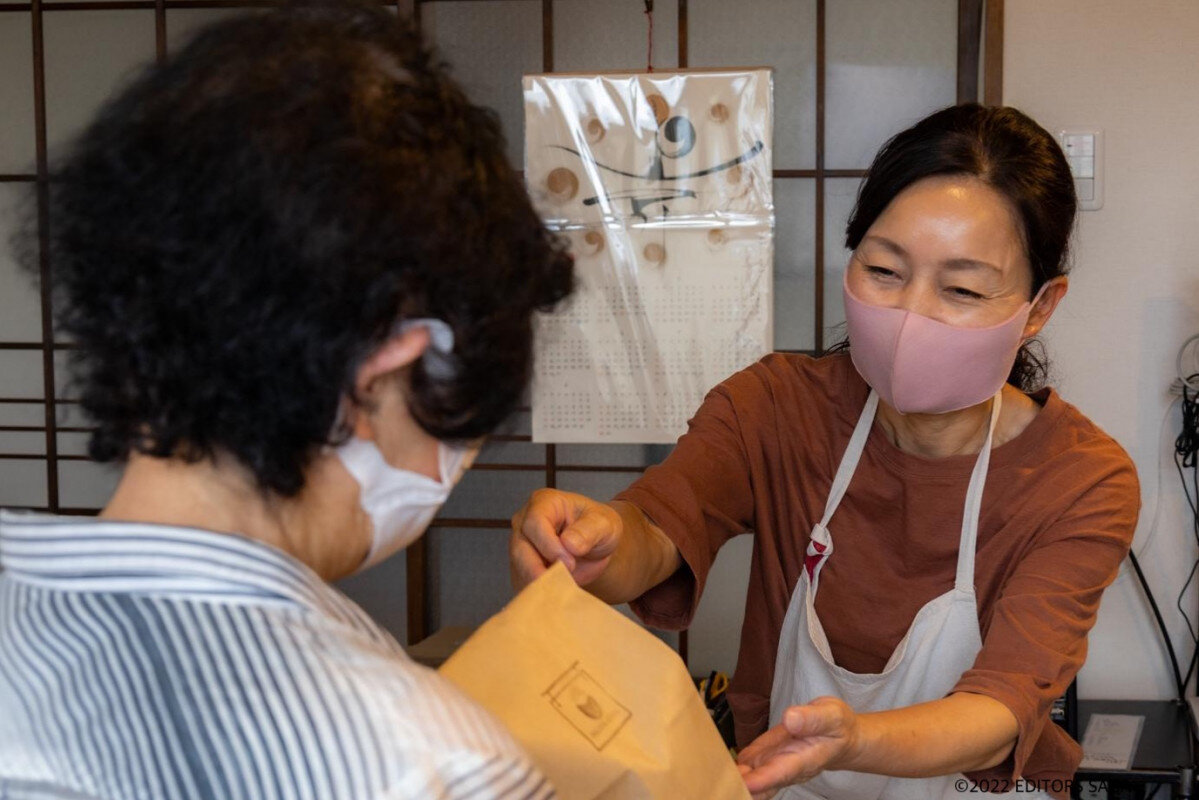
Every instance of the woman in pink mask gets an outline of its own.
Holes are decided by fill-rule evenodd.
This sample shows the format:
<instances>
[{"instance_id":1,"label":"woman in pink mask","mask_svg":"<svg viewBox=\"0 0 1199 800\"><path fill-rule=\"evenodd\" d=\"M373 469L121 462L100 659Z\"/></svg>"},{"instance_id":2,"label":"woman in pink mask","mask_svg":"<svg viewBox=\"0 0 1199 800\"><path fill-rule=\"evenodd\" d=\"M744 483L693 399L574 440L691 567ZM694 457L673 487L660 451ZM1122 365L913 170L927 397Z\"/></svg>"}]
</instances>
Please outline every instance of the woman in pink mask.
<instances>
[{"instance_id":1,"label":"woman in pink mask","mask_svg":"<svg viewBox=\"0 0 1199 800\"><path fill-rule=\"evenodd\" d=\"M512 566L519 586L556 561L564 561L579 583L610 603L628 601L649 625L672 630L689 625L717 550L734 535L753 533L754 550L737 671L729 693L746 784L759 797L881 799L966 797L981 791L1011 797L1065 798L1082 750L1047 714L1083 663L1101 595L1129 549L1139 508L1139 488L1132 463L1120 446L1044 383L1045 363L1030 346L1067 291L1066 252L1077 204L1070 169L1052 136L1016 109L963 105L939 111L889 141L873 162L846 230L849 259L844 285L849 341L822 358L775 353L712 389L671 455L607 505L552 489L538 492L513 519Z\"/></svg>"}]
</instances>

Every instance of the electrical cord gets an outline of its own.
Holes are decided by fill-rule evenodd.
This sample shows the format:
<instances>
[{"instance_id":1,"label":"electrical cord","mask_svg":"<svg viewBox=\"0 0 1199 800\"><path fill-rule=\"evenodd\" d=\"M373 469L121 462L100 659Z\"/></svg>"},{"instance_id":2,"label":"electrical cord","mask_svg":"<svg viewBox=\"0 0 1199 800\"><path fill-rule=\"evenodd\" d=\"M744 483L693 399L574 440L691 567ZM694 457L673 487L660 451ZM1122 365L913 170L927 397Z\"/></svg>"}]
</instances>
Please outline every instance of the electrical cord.
<instances>
[{"instance_id":1,"label":"electrical cord","mask_svg":"<svg viewBox=\"0 0 1199 800\"><path fill-rule=\"evenodd\" d=\"M1185 340L1179 351L1176 363L1178 378L1170 389L1176 394L1181 394L1181 429L1174 443L1173 459L1191 515L1191 532L1199 545L1199 370L1184 370L1183 363L1186 351L1199 342L1199 333ZM1183 600L1199 569L1199 557L1195 560L1176 601L1176 606L1185 620L1194 648L1184 676L1165 622L1135 553L1130 549L1128 556L1141 586L1149 602L1169 656L1178 698L1191 734L1188 738L1188 750L1193 764L1195 740L1199 738L1199 722L1194 717L1186 698L1186 690L1199 662L1199 634L1184 607ZM1158 461L1158 495L1149 534L1150 539L1156 528L1162 488L1160 455ZM1188 484L1186 471L1191 470L1191 479ZM1165 411L1168 416L1173 403Z\"/></svg>"},{"instance_id":2,"label":"electrical cord","mask_svg":"<svg viewBox=\"0 0 1199 800\"><path fill-rule=\"evenodd\" d=\"M1184 376L1180 373L1182 400L1182 420L1181 431L1175 442L1174 461L1192 518L1192 532L1199 545L1199 443L1199 388L1199 372ZM1184 692L1199 661L1199 635L1183 605L1183 600L1199 569L1199 559L1197 557L1177 598L1177 606L1187 623L1187 629L1192 638L1194 653L1188 664L1183 683ZM1199 340L1198 336L1188 340L1178 355L1180 368L1182 354L1192 342ZM1186 469L1191 470L1191 482L1189 486L1186 477Z\"/></svg>"},{"instance_id":3,"label":"electrical cord","mask_svg":"<svg viewBox=\"0 0 1199 800\"><path fill-rule=\"evenodd\" d=\"M1134 553L1130 551L1129 556L1135 572L1148 600L1162 635L1170 660L1175 680L1175 684L1179 699L1185 703L1185 688L1179 662L1163 618L1155 599L1138 561Z\"/></svg>"},{"instance_id":4,"label":"electrical cord","mask_svg":"<svg viewBox=\"0 0 1199 800\"><path fill-rule=\"evenodd\" d=\"M1156 485L1154 491L1153 511L1151 515L1147 532L1139 542L1134 540L1132 550L1139 558L1143 558L1157 535L1165 482L1165 441L1166 427L1175 406L1181 402L1181 397L1177 397L1168 404L1161 418L1157 435L1156 474ZM1120 582L1131 574L1130 564L1123 564L1114 583ZM1171 451L1170 459L1173 464L1173 440L1170 443Z\"/></svg>"}]
</instances>

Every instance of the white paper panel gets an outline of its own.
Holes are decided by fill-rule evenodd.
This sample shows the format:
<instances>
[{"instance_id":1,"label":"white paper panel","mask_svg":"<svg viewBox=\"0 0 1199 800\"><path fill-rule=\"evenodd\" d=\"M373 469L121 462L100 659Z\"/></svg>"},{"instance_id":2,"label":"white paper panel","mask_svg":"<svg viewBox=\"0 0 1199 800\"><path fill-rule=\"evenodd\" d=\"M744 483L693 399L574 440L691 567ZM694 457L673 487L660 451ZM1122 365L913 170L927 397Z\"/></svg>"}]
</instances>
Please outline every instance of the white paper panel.
<instances>
[{"instance_id":1,"label":"white paper panel","mask_svg":"<svg viewBox=\"0 0 1199 800\"><path fill-rule=\"evenodd\" d=\"M630 445L604 444L588 445L562 444L557 446L557 463L560 469L569 465L604 466L646 466L659 463L672 451L674 445Z\"/></svg>"},{"instance_id":2,"label":"white paper panel","mask_svg":"<svg viewBox=\"0 0 1199 800\"><path fill-rule=\"evenodd\" d=\"M0 459L0 506L43 507L48 506L47 491L47 471L46 462L42 460L30 460Z\"/></svg>"},{"instance_id":3,"label":"white paper panel","mask_svg":"<svg viewBox=\"0 0 1199 800\"><path fill-rule=\"evenodd\" d=\"M141 66L155 58L155 23L153 10L135 11L63 11L44 15L47 122L47 133L52 155L91 120L97 109Z\"/></svg>"},{"instance_id":4,"label":"white paper panel","mask_svg":"<svg viewBox=\"0 0 1199 800\"><path fill-rule=\"evenodd\" d=\"M836 0L827 4L826 35L827 40L825 166L834 169L867 167L884 141L934 110L956 102L957 0Z\"/></svg>"},{"instance_id":5,"label":"white paper panel","mask_svg":"<svg viewBox=\"0 0 1199 800\"><path fill-rule=\"evenodd\" d=\"M407 643L407 582L406 557L402 553L389 558L360 574L349 577L337 582L336 586L352 600L364 608L376 622L386 629L402 644Z\"/></svg>"},{"instance_id":6,"label":"white paper panel","mask_svg":"<svg viewBox=\"0 0 1199 800\"><path fill-rule=\"evenodd\" d=\"M860 179L830 179L825 182L825 249L824 315L826 347L844 339L844 324L845 318L842 291L844 272L850 253L844 246L846 225L855 203Z\"/></svg>"},{"instance_id":7,"label":"white paper panel","mask_svg":"<svg viewBox=\"0 0 1199 800\"><path fill-rule=\"evenodd\" d=\"M507 471L470 470L464 476L449 498L440 515L449 518L468 518L509 519L533 491L544 486L544 470Z\"/></svg>"},{"instance_id":8,"label":"white paper panel","mask_svg":"<svg viewBox=\"0 0 1199 800\"><path fill-rule=\"evenodd\" d=\"M735 669L746 600L753 540L751 535L735 537L721 548L711 570L689 633L689 666L693 675L706 675L712 670L720 670L731 676Z\"/></svg>"},{"instance_id":9,"label":"white paper panel","mask_svg":"<svg viewBox=\"0 0 1199 800\"><path fill-rule=\"evenodd\" d=\"M639 472L588 472L560 470L557 475L557 484L559 489L580 494L601 502L607 502L641 476Z\"/></svg>"},{"instance_id":10,"label":"white paper panel","mask_svg":"<svg viewBox=\"0 0 1199 800\"><path fill-rule=\"evenodd\" d=\"M94 424L92 420L88 419L78 404L74 403L66 403L60 402L55 404L55 408L56 424L60 427L79 427L90 426Z\"/></svg>"},{"instance_id":11,"label":"white paper panel","mask_svg":"<svg viewBox=\"0 0 1199 800\"><path fill-rule=\"evenodd\" d=\"M44 432L26 432L0 431L0 454L11 455L45 455L46 436Z\"/></svg>"},{"instance_id":12,"label":"white paper panel","mask_svg":"<svg viewBox=\"0 0 1199 800\"><path fill-rule=\"evenodd\" d=\"M58 463L59 489L59 498L61 507L97 509L106 505L113 492L124 468L117 464L100 464L88 461L63 461Z\"/></svg>"},{"instance_id":13,"label":"white paper panel","mask_svg":"<svg viewBox=\"0 0 1199 800\"><path fill-rule=\"evenodd\" d=\"M0 15L0 121L0 173L22 173L31 174L36 172L36 152L32 58L31 14L25 12L6 12Z\"/></svg>"},{"instance_id":14,"label":"white paper panel","mask_svg":"<svg viewBox=\"0 0 1199 800\"><path fill-rule=\"evenodd\" d=\"M72 351L64 350L56 350L53 357L54 365L55 389L56 399L78 399L78 389L73 383L73 371L71 367Z\"/></svg>"},{"instance_id":15,"label":"white paper panel","mask_svg":"<svg viewBox=\"0 0 1199 800\"><path fill-rule=\"evenodd\" d=\"M755 0L736 2L725 0L691 0L689 5L688 36L689 65L695 67L769 66L773 68L775 111L774 133L775 167L781 169L811 169L815 167L816 21L816 0Z\"/></svg>"},{"instance_id":16,"label":"white paper panel","mask_svg":"<svg viewBox=\"0 0 1199 800\"><path fill-rule=\"evenodd\" d=\"M40 403L0 403L0 426L40 426L45 424L45 406ZM7 391L7 383L0 383L0 392Z\"/></svg>"},{"instance_id":17,"label":"white paper panel","mask_svg":"<svg viewBox=\"0 0 1199 800\"><path fill-rule=\"evenodd\" d=\"M0 342L41 342L41 303L37 279L18 266L14 253L10 248L10 238L27 214L33 215L36 196L34 184L22 183L0 183ZM0 75L0 88L6 84ZM0 111L0 121L6 115ZM0 138L6 133L0 129ZM0 388L0 396L4 396L4 391Z\"/></svg>"},{"instance_id":18,"label":"white paper panel","mask_svg":"<svg viewBox=\"0 0 1199 800\"><path fill-rule=\"evenodd\" d=\"M643 0L554 0L554 68L555 72L640 71L647 69L648 27ZM653 65L656 70L677 67L677 0L658 0L654 3L653 26Z\"/></svg>"},{"instance_id":19,"label":"white paper panel","mask_svg":"<svg viewBox=\"0 0 1199 800\"><path fill-rule=\"evenodd\" d=\"M544 465L546 458L545 446L524 442L496 441L492 439L486 442L475 461L476 464L500 463L511 464Z\"/></svg>"},{"instance_id":20,"label":"white paper panel","mask_svg":"<svg viewBox=\"0 0 1199 800\"><path fill-rule=\"evenodd\" d=\"M521 78L525 73L542 71L541 3L534 0L506 0L502 2L487 0L464 0L460 2L427 3L422 6L422 27L428 40L436 45L441 55L452 67L452 74L473 102L490 107L498 112L506 140L509 159L516 169L523 169L523 114Z\"/></svg>"},{"instance_id":21,"label":"white paper panel","mask_svg":"<svg viewBox=\"0 0 1199 800\"><path fill-rule=\"evenodd\" d=\"M42 353L38 351L12 350L0 350L0 397L42 399L44 390L43 383Z\"/></svg>"},{"instance_id":22,"label":"white paper panel","mask_svg":"<svg viewBox=\"0 0 1199 800\"><path fill-rule=\"evenodd\" d=\"M814 324L815 293L814 252L815 207L815 181L811 179L775 179L774 192L776 216L774 279L774 345L776 349L813 349L815 345Z\"/></svg>"},{"instance_id":23,"label":"white paper panel","mask_svg":"<svg viewBox=\"0 0 1199 800\"><path fill-rule=\"evenodd\" d=\"M179 9L171 8L166 11L167 50L168 56L178 51L203 27L219 20L243 14L260 12L246 9L224 9L220 8L204 9Z\"/></svg>"},{"instance_id":24,"label":"white paper panel","mask_svg":"<svg viewBox=\"0 0 1199 800\"><path fill-rule=\"evenodd\" d=\"M513 596L508 567L508 531L495 529L433 529L428 533L430 574L437 576L430 588L429 607L433 631L446 626L461 625L472 626L480 624L501 609Z\"/></svg>"},{"instance_id":25,"label":"white paper panel","mask_svg":"<svg viewBox=\"0 0 1199 800\"><path fill-rule=\"evenodd\" d=\"M56 433L58 456L88 456L87 446L91 437L91 433L74 432Z\"/></svg>"}]
</instances>

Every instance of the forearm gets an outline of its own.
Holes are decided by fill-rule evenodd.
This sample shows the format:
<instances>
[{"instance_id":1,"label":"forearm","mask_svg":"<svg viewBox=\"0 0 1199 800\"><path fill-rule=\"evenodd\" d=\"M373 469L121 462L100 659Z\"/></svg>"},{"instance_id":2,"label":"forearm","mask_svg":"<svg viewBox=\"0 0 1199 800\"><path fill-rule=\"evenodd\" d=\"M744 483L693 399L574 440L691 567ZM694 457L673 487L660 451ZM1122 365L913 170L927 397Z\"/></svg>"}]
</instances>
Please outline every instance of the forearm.
<instances>
[{"instance_id":1,"label":"forearm","mask_svg":"<svg viewBox=\"0 0 1199 800\"><path fill-rule=\"evenodd\" d=\"M1002 763L1011 752L1019 731L1017 720L1008 708L995 699L978 694L958 693L942 699L888 711L858 715L858 736L842 761L826 768L848 770L905 777L927 777L986 769Z\"/></svg>"},{"instance_id":2,"label":"forearm","mask_svg":"<svg viewBox=\"0 0 1199 800\"><path fill-rule=\"evenodd\" d=\"M683 563L677 547L658 526L654 525L638 507L623 501L613 501L607 504L619 514L623 527L618 546L604 572L586 587L592 594L611 604L623 603L634 599L673 575Z\"/></svg>"}]
</instances>

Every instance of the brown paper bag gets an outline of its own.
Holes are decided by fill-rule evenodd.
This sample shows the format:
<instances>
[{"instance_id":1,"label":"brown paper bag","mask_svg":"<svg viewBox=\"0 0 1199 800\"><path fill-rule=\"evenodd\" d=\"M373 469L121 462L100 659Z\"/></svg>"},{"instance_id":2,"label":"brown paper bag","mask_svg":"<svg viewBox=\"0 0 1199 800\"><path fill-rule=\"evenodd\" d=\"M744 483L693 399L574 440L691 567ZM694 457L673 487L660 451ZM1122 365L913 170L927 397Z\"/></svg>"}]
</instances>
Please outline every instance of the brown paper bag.
<instances>
[{"instance_id":1,"label":"brown paper bag","mask_svg":"<svg viewBox=\"0 0 1199 800\"><path fill-rule=\"evenodd\" d=\"M735 765L714 726L682 661L669 647L609 606L577 587L566 569L556 564L477 631L441 668L441 673L501 720L550 780L563 800L628 800L634 798L717 800L750 797Z\"/></svg>"}]
</instances>

